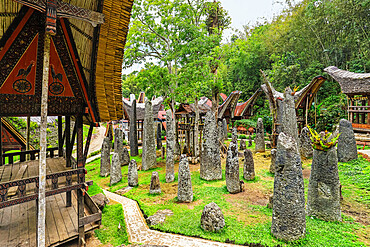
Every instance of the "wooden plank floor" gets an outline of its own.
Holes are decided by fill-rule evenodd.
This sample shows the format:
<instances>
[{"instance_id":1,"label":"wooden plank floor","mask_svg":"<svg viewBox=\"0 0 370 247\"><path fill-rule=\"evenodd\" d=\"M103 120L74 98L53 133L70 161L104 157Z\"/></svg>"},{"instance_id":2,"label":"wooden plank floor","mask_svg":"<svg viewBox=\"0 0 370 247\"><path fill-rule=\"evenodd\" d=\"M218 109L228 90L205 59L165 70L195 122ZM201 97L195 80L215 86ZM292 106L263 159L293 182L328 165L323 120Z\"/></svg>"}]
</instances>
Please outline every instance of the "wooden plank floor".
<instances>
[{"instance_id":1,"label":"wooden plank floor","mask_svg":"<svg viewBox=\"0 0 370 247\"><path fill-rule=\"evenodd\" d=\"M31 247L36 246L37 223L36 210L37 209L36 200L24 203L0 209L0 247L7 246L11 247L16 246L22 247L24 246ZM56 246L77 238L78 234L77 205L77 194L74 190L72 193L72 207L66 207L66 193L54 195L46 198L46 240L47 246ZM7 166L1 167L0 174L0 182L12 180L17 174L22 165L27 163L28 165L23 177L24 178L30 177L38 175L38 161L29 161L27 162L17 163L11 166ZM62 158L47 159L47 174L67 170L65 166L65 160ZM85 232L98 228L98 224L92 224L85 225ZM27 184L27 191L34 192L35 184ZM91 214L85 205L85 216ZM65 177L58 182L64 186L65 182ZM47 179L47 188L51 186L51 181Z\"/></svg>"},{"instance_id":2,"label":"wooden plank floor","mask_svg":"<svg viewBox=\"0 0 370 247\"><path fill-rule=\"evenodd\" d=\"M37 227L36 208L36 201L32 201L5 208L0 210L0 246L3 247L7 246L11 247L16 246L21 247L25 246L30 247L36 246L36 231ZM72 191L72 207L65 207L65 193L59 194L52 196L46 198L46 228L47 229L46 238L47 246L55 246L69 241L78 237L77 206L77 199L76 192ZM90 224L85 226L85 232L87 232L98 228L98 224ZM85 208L85 216L89 213Z\"/></svg>"}]
</instances>

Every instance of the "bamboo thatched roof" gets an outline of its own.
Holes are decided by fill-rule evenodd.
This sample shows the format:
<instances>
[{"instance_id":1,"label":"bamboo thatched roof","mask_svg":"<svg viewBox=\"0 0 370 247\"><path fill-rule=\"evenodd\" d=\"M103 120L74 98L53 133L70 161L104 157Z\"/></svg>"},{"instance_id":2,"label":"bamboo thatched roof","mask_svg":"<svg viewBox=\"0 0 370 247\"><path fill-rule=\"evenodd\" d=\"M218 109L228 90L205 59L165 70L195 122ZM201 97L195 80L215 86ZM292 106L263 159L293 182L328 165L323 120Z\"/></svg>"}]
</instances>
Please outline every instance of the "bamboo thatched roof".
<instances>
[{"instance_id":1,"label":"bamboo thatched roof","mask_svg":"<svg viewBox=\"0 0 370 247\"><path fill-rule=\"evenodd\" d=\"M235 108L234 116L236 117L240 116L244 116L246 114L249 107L253 107L254 104L259 95L262 93L261 89L258 89L248 100L242 103L238 103Z\"/></svg>"},{"instance_id":2,"label":"bamboo thatched roof","mask_svg":"<svg viewBox=\"0 0 370 247\"><path fill-rule=\"evenodd\" d=\"M122 103L121 80L122 63L124 50L132 8L133 0L106 0L102 1L96 0L59 0L85 9L90 10L104 14L104 23L95 28L88 22L77 19L68 18L69 24L80 62L88 84L88 94L91 104L95 105L97 118L96 121L107 121L121 119L123 118ZM11 0L0 0L0 39L2 38L17 15L23 5Z\"/></svg>"},{"instance_id":3,"label":"bamboo thatched roof","mask_svg":"<svg viewBox=\"0 0 370 247\"><path fill-rule=\"evenodd\" d=\"M334 66L331 66L324 69L325 73L326 72L335 80L340 84L342 92L345 94L352 95L370 95L370 73L355 73L343 70L340 69Z\"/></svg>"}]
</instances>

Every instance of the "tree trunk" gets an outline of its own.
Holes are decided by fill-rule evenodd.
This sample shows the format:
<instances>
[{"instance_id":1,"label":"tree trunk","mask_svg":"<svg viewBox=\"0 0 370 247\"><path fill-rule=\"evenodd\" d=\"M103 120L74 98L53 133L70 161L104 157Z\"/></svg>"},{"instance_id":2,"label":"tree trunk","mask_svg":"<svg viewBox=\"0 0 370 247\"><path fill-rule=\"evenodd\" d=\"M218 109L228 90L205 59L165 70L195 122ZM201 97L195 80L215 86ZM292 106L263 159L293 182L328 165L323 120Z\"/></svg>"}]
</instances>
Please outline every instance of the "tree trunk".
<instances>
[{"instance_id":1,"label":"tree trunk","mask_svg":"<svg viewBox=\"0 0 370 247\"><path fill-rule=\"evenodd\" d=\"M46 243L45 235L46 231L45 227L46 205L45 188L46 190L46 155L47 141L46 137L47 119L47 112L48 90L49 73L50 59L50 42L51 36L46 31L44 39L44 48L43 71L42 89L41 104L41 111L40 134L40 147L39 170L39 181L38 204L38 223L37 242L39 247L44 247Z\"/></svg>"}]
</instances>

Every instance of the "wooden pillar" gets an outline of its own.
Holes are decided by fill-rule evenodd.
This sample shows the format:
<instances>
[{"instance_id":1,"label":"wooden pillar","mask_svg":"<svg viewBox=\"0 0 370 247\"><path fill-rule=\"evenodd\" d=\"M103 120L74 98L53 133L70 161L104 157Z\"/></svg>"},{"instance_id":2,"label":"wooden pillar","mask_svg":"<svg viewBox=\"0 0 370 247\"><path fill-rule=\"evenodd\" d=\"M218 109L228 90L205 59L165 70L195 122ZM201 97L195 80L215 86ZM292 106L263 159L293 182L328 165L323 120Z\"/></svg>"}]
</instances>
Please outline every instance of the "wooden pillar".
<instances>
[{"instance_id":1,"label":"wooden pillar","mask_svg":"<svg viewBox=\"0 0 370 247\"><path fill-rule=\"evenodd\" d=\"M66 167L71 167L71 153L69 152L71 143L70 140L71 135L70 132L71 125L70 124L70 116L65 116L65 134L66 152L66 156L65 154L66 162ZM66 207L71 207L71 191L67 192L66 193Z\"/></svg>"},{"instance_id":2,"label":"wooden pillar","mask_svg":"<svg viewBox=\"0 0 370 247\"><path fill-rule=\"evenodd\" d=\"M27 116L27 121L26 136L26 151L30 150L30 116ZM29 154L26 155L26 160L29 160Z\"/></svg>"},{"instance_id":3,"label":"wooden pillar","mask_svg":"<svg viewBox=\"0 0 370 247\"><path fill-rule=\"evenodd\" d=\"M94 126L94 125L95 124L91 123L88 134L85 146L84 153L84 165L86 164L86 160L88 155L88 152L91 140L93 130Z\"/></svg>"},{"instance_id":4,"label":"wooden pillar","mask_svg":"<svg viewBox=\"0 0 370 247\"><path fill-rule=\"evenodd\" d=\"M63 157L63 132L62 125L63 127L62 120L62 116L58 116L58 155L59 157Z\"/></svg>"},{"instance_id":5,"label":"wooden pillar","mask_svg":"<svg viewBox=\"0 0 370 247\"><path fill-rule=\"evenodd\" d=\"M46 136L47 122L47 115L48 87L49 77L50 55L50 44L51 36L49 32L45 32L44 38L43 65L42 89L41 102L41 111L40 134L39 175L38 207L38 214L37 216L38 220L37 243L39 247L44 247L46 243L46 230L45 228L46 224L45 220L46 214L46 199L45 195L46 187L46 158L47 140Z\"/></svg>"},{"instance_id":6,"label":"wooden pillar","mask_svg":"<svg viewBox=\"0 0 370 247\"><path fill-rule=\"evenodd\" d=\"M79 115L75 124L77 125L77 168L84 168L83 144L83 128L82 117L83 116ZM77 190L78 210L78 222L79 244L77 245L81 246L84 245L85 241L84 236L84 225L80 226L80 221L84 216L84 198L83 191L84 190L81 189ZM80 183L84 183L85 181L85 173L79 173L78 182Z\"/></svg>"},{"instance_id":7,"label":"wooden pillar","mask_svg":"<svg viewBox=\"0 0 370 247\"><path fill-rule=\"evenodd\" d=\"M71 135L70 132L71 123L70 120L70 116L65 116L65 131L66 155L66 167L71 167L71 154L69 152L71 143L70 140Z\"/></svg>"},{"instance_id":8,"label":"wooden pillar","mask_svg":"<svg viewBox=\"0 0 370 247\"><path fill-rule=\"evenodd\" d=\"M0 166L4 165L3 164L3 158L2 143L2 127L1 116L0 118Z\"/></svg>"}]
</instances>

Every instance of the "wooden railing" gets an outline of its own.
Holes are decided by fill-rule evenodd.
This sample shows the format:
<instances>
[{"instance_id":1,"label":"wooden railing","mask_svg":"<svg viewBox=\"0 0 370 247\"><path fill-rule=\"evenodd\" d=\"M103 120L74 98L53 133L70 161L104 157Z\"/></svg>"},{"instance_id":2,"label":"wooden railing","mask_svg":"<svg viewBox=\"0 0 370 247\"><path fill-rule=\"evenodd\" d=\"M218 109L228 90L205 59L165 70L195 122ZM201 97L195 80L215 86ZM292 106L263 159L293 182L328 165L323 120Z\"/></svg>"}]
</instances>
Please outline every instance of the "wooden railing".
<instances>
[{"instance_id":1,"label":"wooden railing","mask_svg":"<svg viewBox=\"0 0 370 247\"><path fill-rule=\"evenodd\" d=\"M25 151L10 153L4 153L2 154L3 162L1 163L5 164L13 164L15 160L14 157L20 156L19 157L20 162L22 162L26 161L27 154L28 156L29 154L29 159L32 160L36 160L36 158L38 158L40 151L41 150L28 150L30 151ZM57 152L55 155L55 151L59 150L58 149L57 147L52 147L54 148L47 148L47 157L48 157L52 158L57 156L58 154ZM5 158L8 158L8 162L6 163L5 162Z\"/></svg>"},{"instance_id":2,"label":"wooden railing","mask_svg":"<svg viewBox=\"0 0 370 247\"><path fill-rule=\"evenodd\" d=\"M370 113L370 106L349 106L348 108L348 112L359 113Z\"/></svg>"}]
</instances>

